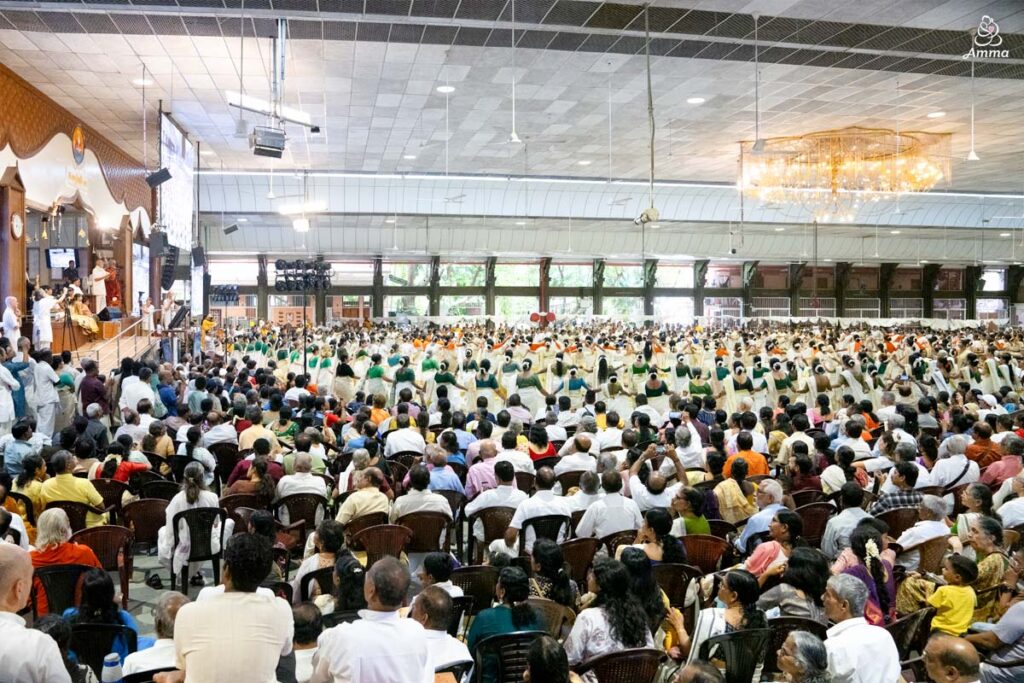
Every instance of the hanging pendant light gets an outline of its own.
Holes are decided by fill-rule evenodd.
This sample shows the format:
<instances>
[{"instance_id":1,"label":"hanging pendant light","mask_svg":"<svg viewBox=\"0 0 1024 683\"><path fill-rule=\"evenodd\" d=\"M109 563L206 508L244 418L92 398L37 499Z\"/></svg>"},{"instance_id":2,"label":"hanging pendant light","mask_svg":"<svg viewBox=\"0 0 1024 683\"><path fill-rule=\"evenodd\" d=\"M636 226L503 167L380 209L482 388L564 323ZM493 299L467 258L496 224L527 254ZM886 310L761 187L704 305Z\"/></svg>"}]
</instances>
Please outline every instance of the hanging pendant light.
<instances>
[{"instance_id":1,"label":"hanging pendant light","mask_svg":"<svg viewBox=\"0 0 1024 683\"><path fill-rule=\"evenodd\" d=\"M508 143L515 144L520 144L522 141L518 135L516 129L516 49L515 26L515 0L511 1L511 14L512 26L511 30L512 44L512 56L511 60L512 66L512 112L511 131L508 139Z\"/></svg>"},{"instance_id":2,"label":"hanging pendant light","mask_svg":"<svg viewBox=\"0 0 1024 683\"><path fill-rule=\"evenodd\" d=\"M974 60L972 56L971 63L971 87L970 130L970 150L966 158L967 161L979 161L980 159L975 150L975 101L974 78Z\"/></svg>"}]
</instances>

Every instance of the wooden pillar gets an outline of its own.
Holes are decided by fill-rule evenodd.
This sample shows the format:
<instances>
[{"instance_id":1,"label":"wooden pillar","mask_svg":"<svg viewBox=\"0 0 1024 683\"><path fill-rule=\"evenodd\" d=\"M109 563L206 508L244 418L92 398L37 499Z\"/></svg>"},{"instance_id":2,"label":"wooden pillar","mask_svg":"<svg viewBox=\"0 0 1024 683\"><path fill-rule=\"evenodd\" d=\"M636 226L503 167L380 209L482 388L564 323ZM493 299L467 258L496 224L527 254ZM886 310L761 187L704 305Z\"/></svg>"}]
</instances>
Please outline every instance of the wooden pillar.
<instances>
[{"instance_id":1,"label":"wooden pillar","mask_svg":"<svg viewBox=\"0 0 1024 683\"><path fill-rule=\"evenodd\" d=\"M384 315L384 291L383 268L383 256L376 256L373 262L373 279L372 283L371 314L371 318L382 318ZM360 303L360 311L363 307Z\"/></svg>"},{"instance_id":2,"label":"wooden pillar","mask_svg":"<svg viewBox=\"0 0 1024 683\"><path fill-rule=\"evenodd\" d=\"M549 257L541 258L539 270L539 310L547 313L550 309L550 299L549 292L550 270L552 259Z\"/></svg>"},{"instance_id":3,"label":"wooden pillar","mask_svg":"<svg viewBox=\"0 0 1024 683\"><path fill-rule=\"evenodd\" d=\"M440 297L439 293L440 281L440 257L436 255L431 257L430 266L429 293L429 316L440 316Z\"/></svg>"},{"instance_id":4,"label":"wooden pillar","mask_svg":"<svg viewBox=\"0 0 1024 683\"><path fill-rule=\"evenodd\" d=\"M978 292L982 289L983 285L982 275L984 271L983 266L969 266L964 269L963 293L966 303L966 310L965 315L967 319L975 319L977 316L977 304Z\"/></svg>"},{"instance_id":5,"label":"wooden pillar","mask_svg":"<svg viewBox=\"0 0 1024 683\"><path fill-rule=\"evenodd\" d=\"M27 315L32 308L27 299L27 265L25 239L25 190L17 166L7 167L0 179L0 298L11 296L17 297L23 315Z\"/></svg>"},{"instance_id":6,"label":"wooden pillar","mask_svg":"<svg viewBox=\"0 0 1024 683\"><path fill-rule=\"evenodd\" d=\"M650 316L654 315L654 308L653 291L656 285L658 259L645 259L643 266L643 298L644 316Z\"/></svg>"},{"instance_id":7,"label":"wooden pillar","mask_svg":"<svg viewBox=\"0 0 1024 683\"><path fill-rule=\"evenodd\" d=\"M886 318L890 317L891 305L891 287L898 264L894 263L881 263L879 271L879 293L880 299L881 317Z\"/></svg>"},{"instance_id":8,"label":"wooden pillar","mask_svg":"<svg viewBox=\"0 0 1024 683\"><path fill-rule=\"evenodd\" d=\"M709 262L708 260L700 260L694 262L694 317L702 317L704 314L704 302L706 279Z\"/></svg>"},{"instance_id":9,"label":"wooden pillar","mask_svg":"<svg viewBox=\"0 0 1024 683\"><path fill-rule=\"evenodd\" d=\"M758 261L747 261L742 264L742 309L741 313L743 318L751 316L752 298L752 284L757 271Z\"/></svg>"},{"instance_id":10,"label":"wooden pillar","mask_svg":"<svg viewBox=\"0 0 1024 683\"><path fill-rule=\"evenodd\" d=\"M487 257L485 264L485 315L494 317L496 305L495 299L496 257Z\"/></svg>"},{"instance_id":11,"label":"wooden pillar","mask_svg":"<svg viewBox=\"0 0 1024 683\"><path fill-rule=\"evenodd\" d=\"M804 261L800 263L793 263L789 265L789 278L788 278L790 305L790 315L795 317L799 316L800 308L799 302L800 298L800 291L804 272L807 265Z\"/></svg>"},{"instance_id":12,"label":"wooden pillar","mask_svg":"<svg viewBox=\"0 0 1024 683\"><path fill-rule=\"evenodd\" d=\"M257 318L264 321L268 320L269 316L268 305L270 290L268 278L268 266L267 257L264 253L257 256L258 267L257 282L257 300L256 304Z\"/></svg>"},{"instance_id":13,"label":"wooden pillar","mask_svg":"<svg viewBox=\"0 0 1024 683\"><path fill-rule=\"evenodd\" d=\"M596 315L601 315L603 311L603 301L604 273L605 261L602 259L596 259L593 263L593 313Z\"/></svg>"},{"instance_id":14,"label":"wooden pillar","mask_svg":"<svg viewBox=\"0 0 1024 683\"><path fill-rule=\"evenodd\" d=\"M935 291L938 275L941 268L941 264L927 264L923 266L922 277L922 301L923 309L922 313L924 318L930 318L934 317L934 305Z\"/></svg>"},{"instance_id":15,"label":"wooden pillar","mask_svg":"<svg viewBox=\"0 0 1024 683\"><path fill-rule=\"evenodd\" d=\"M850 262L840 262L836 264L834 282L834 294L836 305L835 313L837 317L844 317L845 313L845 302L848 282L850 273L852 266Z\"/></svg>"}]
</instances>

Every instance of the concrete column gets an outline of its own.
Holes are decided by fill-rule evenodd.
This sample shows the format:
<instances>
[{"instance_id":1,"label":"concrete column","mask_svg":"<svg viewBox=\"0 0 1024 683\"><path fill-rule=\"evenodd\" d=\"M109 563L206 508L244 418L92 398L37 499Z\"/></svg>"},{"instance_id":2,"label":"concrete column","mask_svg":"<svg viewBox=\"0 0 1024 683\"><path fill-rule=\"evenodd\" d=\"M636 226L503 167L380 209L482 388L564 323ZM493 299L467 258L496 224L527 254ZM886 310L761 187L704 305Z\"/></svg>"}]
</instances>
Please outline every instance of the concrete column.
<instances>
[{"instance_id":1,"label":"concrete column","mask_svg":"<svg viewBox=\"0 0 1024 683\"><path fill-rule=\"evenodd\" d=\"M257 318L260 320L267 320L269 316L269 308L268 301L270 290L268 279L268 263L266 254L259 254L258 259L257 292Z\"/></svg>"},{"instance_id":2,"label":"concrete column","mask_svg":"<svg viewBox=\"0 0 1024 683\"><path fill-rule=\"evenodd\" d=\"M605 261L602 259L595 259L593 263L593 314L598 315L603 314L603 303L604 273Z\"/></svg>"},{"instance_id":3,"label":"concrete column","mask_svg":"<svg viewBox=\"0 0 1024 683\"><path fill-rule=\"evenodd\" d=\"M440 315L439 284L440 276L440 257L435 255L431 257L430 266L429 295L429 315L434 316Z\"/></svg>"}]
</instances>

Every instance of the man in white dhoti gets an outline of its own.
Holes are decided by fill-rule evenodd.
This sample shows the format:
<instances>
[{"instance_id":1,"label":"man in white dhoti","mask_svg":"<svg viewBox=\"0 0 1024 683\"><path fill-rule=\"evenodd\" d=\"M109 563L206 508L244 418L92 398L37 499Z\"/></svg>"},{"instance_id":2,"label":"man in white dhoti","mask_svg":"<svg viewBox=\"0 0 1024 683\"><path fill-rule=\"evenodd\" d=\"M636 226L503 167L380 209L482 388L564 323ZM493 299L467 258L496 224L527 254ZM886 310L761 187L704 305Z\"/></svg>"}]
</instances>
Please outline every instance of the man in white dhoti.
<instances>
[{"instance_id":1,"label":"man in white dhoti","mask_svg":"<svg viewBox=\"0 0 1024 683\"><path fill-rule=\"evenodd\" d=\"M104 282L110 275L105 267L105 260L98 257L90 276L92 291L95 297L95 306L93 310L97 312L102 311L106 306L106 290Z\"/></svg>"},{"instance_id":2,"label":"man in white dhoti","mask_svg":"<svg viewBox=\"0 0 1024 683\"><path fill-rule=\"evenodd\" d=\"M54 307L63 302L69 290L65 289L60 298L53 298L49 284L35 290L34 296L36 300L33 306L33 341L37 350L49 349L53 341L53 332L51 314Z\"/></svg>"}]
</instances>

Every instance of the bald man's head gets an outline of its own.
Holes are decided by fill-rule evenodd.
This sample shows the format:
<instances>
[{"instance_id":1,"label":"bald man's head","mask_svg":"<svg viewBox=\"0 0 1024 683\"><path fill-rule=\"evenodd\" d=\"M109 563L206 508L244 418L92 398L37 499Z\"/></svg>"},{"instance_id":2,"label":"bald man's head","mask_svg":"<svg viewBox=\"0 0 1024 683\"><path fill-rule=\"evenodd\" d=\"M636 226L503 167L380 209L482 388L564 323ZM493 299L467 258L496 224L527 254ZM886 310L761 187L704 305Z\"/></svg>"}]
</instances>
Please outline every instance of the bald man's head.
<instances>
[{"instance_id":1,"label":"bald man's head","mask_svg":"<svg viewBox=\"0 0 1024 683\"><path fill-rule=\"evenodd\" d=\"M979 680L980 659L977 651L973 645L965 639L943 634L936 634L930 638L924 653L924 662L929 678L936 683L966 683Z\"/></svg>"},{"instance_id":2,"label":"bald man's head","mask_svg":"<svg viewBox=\"0 0 1024 683\"><path fill-rule=\"evenodd\" d=\"M577 434L574 439L574 447L577 453L586 453L590 451L592 443L591 437L586 434Z\"/></svg>"},{"instance_id":3,"label":"bald man's head","mask_svg":"<svg viewBox=\"0 0 1024 683\"><path fill-rule=\"evenodd\" d=\"M649 476L647 480L646 486L651 494L657 495L663 492L666 486L666 479L660 472L652 472Z\"/></svg>"},{"instance_id":4,"label":"bald man's head","mask_svg":"<svg viewBox=\"0 0 1024 683\"><path fill-rule=\"evenodd\" d=\"M486 460L495 457L497 454L497 449L496 445L493 441L488 439L482 442L479 449L479 454L482 459Z\"/></svg>"},{"instance_id":5,"label":"bald man's head","mask_svg":"<svg viewBox=\"0 0 1024 683\"><path fill-rule=\"evenodd\" d=\"M27 604L31 588L33 569L29 554L16 545L5 543L0 543L0 611L14 613L23 608Z\"/></svg>"}]
</instances>

